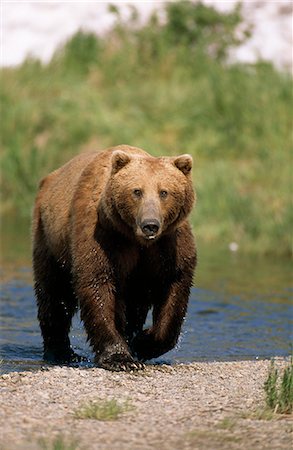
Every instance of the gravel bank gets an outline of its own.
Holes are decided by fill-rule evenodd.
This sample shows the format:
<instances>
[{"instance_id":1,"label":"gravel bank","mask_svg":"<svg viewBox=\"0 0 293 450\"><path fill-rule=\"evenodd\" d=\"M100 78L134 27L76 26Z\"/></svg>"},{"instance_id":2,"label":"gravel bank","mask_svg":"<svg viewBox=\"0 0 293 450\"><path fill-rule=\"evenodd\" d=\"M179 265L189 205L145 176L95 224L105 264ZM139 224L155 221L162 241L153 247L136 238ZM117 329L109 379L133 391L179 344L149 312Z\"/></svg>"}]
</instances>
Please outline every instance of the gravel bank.
<instances>
[{"instance_id":1,"label":"gravel bank","mask_svg":"<svg viewBox=\"0 0 293 450\"><path fill-rule=\"evenodd\" d=\"M77 442L76 450L133 450L230 449L256 450L271 449L292 449L292 417L288 416L269 420L258 419L255 412L264 408L263 384L267 376L270 361L243 361L234 362L193 363L189 365L161 366L148 366L144 372L136 373L113 373L97 368L86 369L66 367L50 367L44 371L15 373L3 375L0 380L1 390L1 401L0 422L2 450L35 450L43 448L52 449L51 442L60 435L65 443ZM91 400L105 399L109 400L114 398L121 402L127 402L132 406L115 421L106 422L89 419L78 419L74 417L75 411L83 404ZM40 444L40 439L45 439L46 446ZM279 359L277 365L284 365L284 361ZM70 449L64 446L63 450Z\"/></svg>"}]
</instances>

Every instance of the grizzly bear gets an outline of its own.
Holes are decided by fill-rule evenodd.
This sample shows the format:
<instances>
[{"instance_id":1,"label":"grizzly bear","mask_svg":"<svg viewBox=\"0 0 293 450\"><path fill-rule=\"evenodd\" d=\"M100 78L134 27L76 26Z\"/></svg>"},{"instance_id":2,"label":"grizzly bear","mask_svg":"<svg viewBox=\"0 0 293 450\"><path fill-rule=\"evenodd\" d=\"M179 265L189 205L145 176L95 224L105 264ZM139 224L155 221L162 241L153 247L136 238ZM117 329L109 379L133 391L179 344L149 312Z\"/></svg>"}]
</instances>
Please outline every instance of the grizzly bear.
<instances>
[{"instance_id":1,"label":"grizzly bear","mask_svg":"<svg viewBox=\"0 0 293 450\"><path fill-rule=\"evenodd\" d=\"M186 310L196 262L196 250L191 228L187 220L195 199L191 178L192 158L187 154L175 157L153 157L141 149L125 145L121 145L104 151L81 154L50 174L41 181L34 209L33 226L33 264L39 321L44 343L44 359L56 363L75 361L79 358L70 347L69 334L72 317L79 306L89 341L95 354L95 362L101 367L111 370L136 370L144 367L142 362L160 356L174 347L178 339ZM143 329L148 312L152 307L152 327Z\"/></svg>"}]
</instances>

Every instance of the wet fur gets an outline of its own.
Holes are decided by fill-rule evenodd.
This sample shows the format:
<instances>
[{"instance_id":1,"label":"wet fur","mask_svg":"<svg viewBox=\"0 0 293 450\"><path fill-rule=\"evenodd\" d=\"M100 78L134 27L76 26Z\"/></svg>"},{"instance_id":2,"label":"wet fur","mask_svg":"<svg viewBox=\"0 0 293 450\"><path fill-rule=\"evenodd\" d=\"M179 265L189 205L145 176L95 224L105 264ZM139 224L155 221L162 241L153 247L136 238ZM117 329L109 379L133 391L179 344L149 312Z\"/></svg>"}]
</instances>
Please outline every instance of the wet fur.
<instances>
[{"instance_id":1,"label":"wet fur","mask_svg":"<svg viewBox=\"0 0 293 450\"><path fill-rule=\"evenodd\" d=\"M71 350L68 335L73 315L79 305L90 344L94 351L97 364L111 370L129 370L142 367L134 358L142 361L160 356L174 347L178 339L185 314L196 261L195 244L187 217L193 205L194 197L190 174L172 158L154 158L136 147L121 146L101 152L78 156L43 180L35 204L33 224L33 264L35 280L35 291L38 307L38 316L44 342L44 359L61 363L78 357ZM160 174L156 179L164 181L164 186L172 190L172 198L165 203L155 199L155 204L162 218L162 231L156 242L145 242L135 234L136 216L142 208L136 206L134 200L125 194L128 185L138 176L138 181L145 182L145 189L153 189L150 198L157 196L154 178L147 174ZM142 330L149 308L153 308L153 325L149 330ZM132 164L127 163L112 156L119 149L131 157Z\"/></svg>"}]
</instances>

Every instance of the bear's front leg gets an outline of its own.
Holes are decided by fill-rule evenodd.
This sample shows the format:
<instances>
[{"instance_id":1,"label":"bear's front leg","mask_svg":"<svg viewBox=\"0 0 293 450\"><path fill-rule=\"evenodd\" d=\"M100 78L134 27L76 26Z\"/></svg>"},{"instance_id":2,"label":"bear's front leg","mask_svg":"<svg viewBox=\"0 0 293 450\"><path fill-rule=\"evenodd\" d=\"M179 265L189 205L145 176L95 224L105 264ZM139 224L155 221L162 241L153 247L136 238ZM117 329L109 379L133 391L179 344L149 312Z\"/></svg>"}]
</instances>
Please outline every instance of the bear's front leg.
<instances>
[{"instance_id":1,"label":"bear's front leg","mask_svg":"<svg viewBox=\"0 0 293 450\"><path fill-rule=\"evenodd\" d=\"M186 314L191 282L189 275L184 275L180 283L176 282L171 286L168 297L162 303L154 304L153 319L153 326L148 329L144 330L135 337L131 344L131 348L132 352L139 360L144 361L160 356L174 348L178 340L181 330L182 324ZM187 283L185 278L189 278Z\"/></svg>"},{"instance_id":2,"label":"bear's front leg","mask_svg":"<svg viewBox=\"0 0 293 450\"><path fill-rule=\"evenodd\" d=\"M117 286L115 284L113 272L101 248L98 250L94 247L84 258L82 262L75 261L74 279L75 291L80 303L81 314L81 318L84 323L90 343L95 353L95 361L100 367L114 371L128 371L141 369L144 367L142 363L135 361L131 355L127 344L122 333L124 325L124 314L123 301L119 297Z\"/></svg>"},{"instance_id":3,"label":"bear's front leg","mask_svg":"<svg viewBox=\"0 0 293 450\"><path fill-rule=\"evenodd\" d=\"M143 361L158 357L174 348L178 340L181 330L182 324L186 314L189 296L193 278L193 274L196 264L196 252L192 236L190 234L184 236L186 245L179 246L179 250L172 262L172 257L169 258L170 265L161 270L161 276L152 290L154 295L153 324L151 328L144 330L135 337L131 344L131 349L133 353L138 359ZM180 244L181 235L178 235L177 243ZM168 257L168 249L164 252Z\"/></svg>"},{"instance_id":4,"label":"bear's front leg","mask_svg":"<svg viewBox=\"0 0 293 450\"><path fill-rule=\"evenodd\" d=\"M154 316L158 316L153 319L153 326L144 330L134 338L131 344L131 348L132 352L140 361L144 361L159 357L174 348L178 340L183 322L186 312L188 299L188 295L180 296L180 301L175 301L176 297L179 298L173 291L172 299L169 298L160 308L154 306Z\"/></svg>"}]
</instances>

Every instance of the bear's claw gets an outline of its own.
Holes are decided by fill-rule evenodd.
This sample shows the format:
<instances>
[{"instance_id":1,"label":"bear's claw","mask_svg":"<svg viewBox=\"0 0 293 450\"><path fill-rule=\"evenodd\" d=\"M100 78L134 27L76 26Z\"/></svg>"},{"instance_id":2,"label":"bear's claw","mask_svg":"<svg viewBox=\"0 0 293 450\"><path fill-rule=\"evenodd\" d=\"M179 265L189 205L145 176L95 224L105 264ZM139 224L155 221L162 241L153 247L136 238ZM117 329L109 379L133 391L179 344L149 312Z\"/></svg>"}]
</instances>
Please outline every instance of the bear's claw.
<instances>
[{"instance_id":1,"label":"bear's claw","mask_svg":"<svg viewBox=\"0 0 293 450\"><path fill-rule=\"evenodd\" d=\"M101 365L99 366L107 370L118 372L132 372L140 370L143 370L146 366L140 362L134 361L123 361L125 362L119 361L115 361L111 360L113 361L104 361L98 365Z\"/></svg>"}]
</instances>

